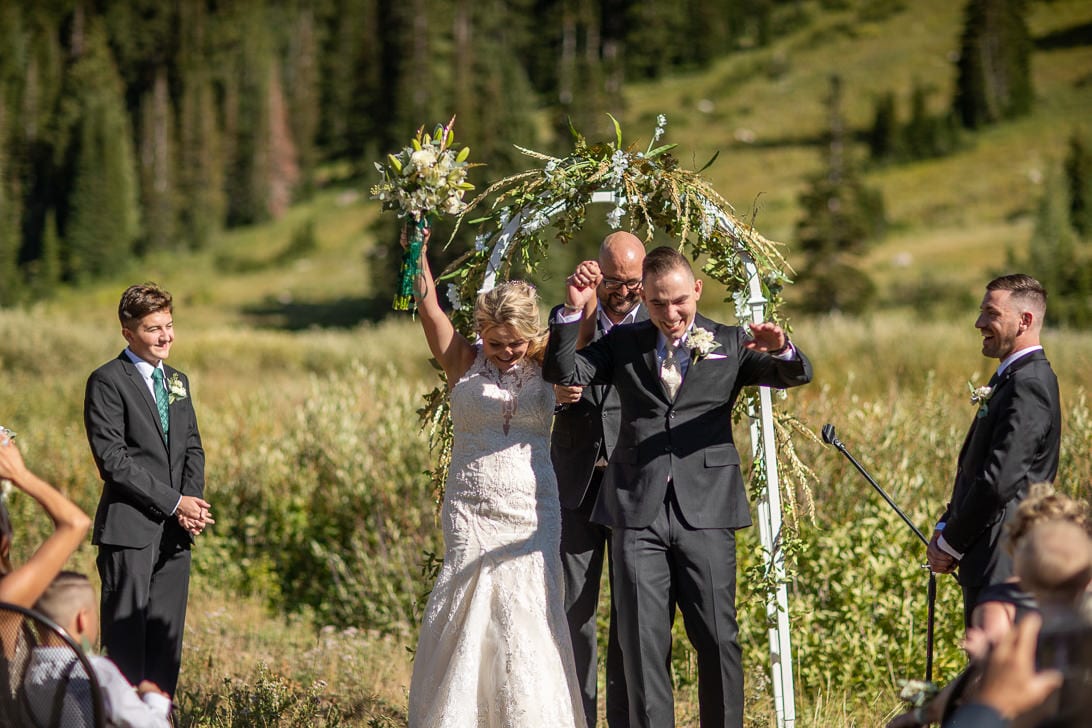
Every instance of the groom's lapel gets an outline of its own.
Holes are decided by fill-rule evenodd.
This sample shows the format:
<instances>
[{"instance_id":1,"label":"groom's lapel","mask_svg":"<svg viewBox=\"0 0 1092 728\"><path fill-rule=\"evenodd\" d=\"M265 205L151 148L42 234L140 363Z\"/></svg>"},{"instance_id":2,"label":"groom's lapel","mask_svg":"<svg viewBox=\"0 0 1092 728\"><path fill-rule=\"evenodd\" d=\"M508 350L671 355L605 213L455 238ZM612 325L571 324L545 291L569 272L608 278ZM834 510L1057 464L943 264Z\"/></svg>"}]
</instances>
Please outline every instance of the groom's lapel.
<instances>
[{"instance_id":1,"label":"groom's lapel","mask_svg":"<svg viewBox=\"0 0 1092 728\"><path fill-rule=\"evenodd\" d=\"M148 409L157 432L160 442L164 441L162 429L159 419L158 410L153 396L141 374L133 363L123 351L119 358L123 361L123 371L127 374L130 386L135 387Z\"/></svg>"},{"instance_id":2,"label":"groom's lapel","mask_svg":"<svg viewBox=\"0 0 1092 728\"><path fill-rule=\"evenodd\" d=\"M669 401L667 394L660 377L657 362L656 351L658 340L657 328L653 325L649 324L642 328L637 340L638 349L645 364L647 377L646 388L651 392L659 394L662 399Z\"/></svg>"},{"instance_id":3,"label":"groom's lapel","mask_svg":"<svg viewBox=\"0 0 1092 728\"><path fill-rule=\"evenodd\" d=\"M179 410L177 406L170 404L170 397L168 394L168 414L169 430L172 435L179 435L177 438L173 436L168 437L168 452L174 452L176 445L183 438L179 434L181 425ZM171 377L176 375L176 371L168 367L164 363L164 372L169 391Z\"/></svg>"}]
</instances>

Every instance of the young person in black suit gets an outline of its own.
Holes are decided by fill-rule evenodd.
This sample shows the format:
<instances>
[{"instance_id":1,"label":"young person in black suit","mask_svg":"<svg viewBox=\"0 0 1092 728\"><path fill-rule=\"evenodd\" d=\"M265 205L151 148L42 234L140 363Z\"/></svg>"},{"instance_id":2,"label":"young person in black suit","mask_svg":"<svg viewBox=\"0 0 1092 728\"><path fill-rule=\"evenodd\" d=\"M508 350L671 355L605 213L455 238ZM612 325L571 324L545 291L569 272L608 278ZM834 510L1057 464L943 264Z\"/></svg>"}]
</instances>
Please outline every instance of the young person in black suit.
<instances>
[{"instance_id":1,"label":"young person in black suit","mask_svg":"<svg viewBox=\"0 0 1092 728\"><path fill-rule=\"evenodd\" d=\"M643 297L650 321L615 327L610 333L577 352L578 321L601 273L594 261L585 262L568 280L565 311L552 322L543 374L548 381L568 385L609 384L619 397L621 425L592 518L612 529L615 596L632 725L649 728L675 725L670 672L671 627L677 603L698 658L700 725L739 728L743 725L743 677L735 607L735 531L752 523L732 429L732 408L743 386L762 385L782 388L804 384L812 379L810 362L790 344L782 328L770 323L752 324L749 330L721 324L696 314L703 283L695 279L689 261L673 248L661 247L649 252L643 264Z\"/></svg>"},{"instance_id":2,"label":"young person in black suit","mask_svg":"<svg viewBox=\"0 0 1092 728\"><path fill-rule=\"evenodd\" d=\"M555 415L551 441L551 458L557 476L562 513L561 553L565 577L565 606L588 728L594 728L597 720L597 615L604 555L610 564L609 528L590 520L608 459L617 440L620 424L618 396L609 385L555 387L559 401L564 402ZM606 236L601 245L597 262L602 276L596 286L596 295L589 299L584 315L585 323L594 325L590 340L598 340L616 325L644 321L649 317L640 300L642 263L646 254L642 241L631 233L619 231ZM628 703L614 606L612 598L606 657L606 718L609 728L628 727Z\"/></svg>"},{"instance_id":3,"label":"young person in black suit","mask_svg":"<svg viewBox=\"0 0 1092 728\"><path fill-rule=\"evenodd\" d=\"M939 520L927 550L928 563L935 573L951 573L958 567L958 578L963 590L965 623L969 628L980 590L1012 576L1012 559L999 544L1005 524L1010 521L1031 483L1053 481L1057 472L1060 448L1061 418L1057 379L1039 342L1046 305L1046 293L1037 280L1021 273L994 278L987 286L975 325L982 335L982 354L1002 362L986 388L976 393L977 412L960 452L951 500Z\"/></svg>"},{"instance_id":4,"label":"young person in black suit","mask_svg":"<svg viewBox=\"0 0 1092 728\"><path fill-rule=\"evenodd\" d=\"M97 562L102 584L101 602L102 644L131 684L149 680L173 696L177 685L189 583L190 551L193 538L212 522L209 503L204 500L204 453L186 375L164 364L174 341L173 304L170 294L152 284L130 286L122 295L118 310L122 334L129 346L115 359L94 370L87 383L84 409L85 425L90 447L104 484L93 527L93 543L99 547Z\"/></svg>"}]
</instances>

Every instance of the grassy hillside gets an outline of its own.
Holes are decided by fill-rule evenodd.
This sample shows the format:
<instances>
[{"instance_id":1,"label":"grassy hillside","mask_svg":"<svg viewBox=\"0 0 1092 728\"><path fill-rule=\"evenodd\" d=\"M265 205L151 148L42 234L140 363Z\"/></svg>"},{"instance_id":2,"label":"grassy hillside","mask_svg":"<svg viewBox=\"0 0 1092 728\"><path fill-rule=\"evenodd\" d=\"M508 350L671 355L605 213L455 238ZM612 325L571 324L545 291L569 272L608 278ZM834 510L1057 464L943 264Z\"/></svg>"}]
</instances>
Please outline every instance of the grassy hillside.
<instances>
[{"instance_id":1,"label":"grassy hillside","mask_svg":"<svg viewBox=\"0 0 1092 728\"><path fill-rule=\"evenodd\" d=\"M768 237L786 242L789 260L799 262L791 247L799 212L796 201L806 176L820 168L829 76L836 73L844 79L845 114L851 127L862 132L871 123L874 98L883 91L896 91L903 121L908 114L911 89L916 80L937 89L931 101L938 112L951 96L962 4L936 0L912 3L848 3L855 8L902 8L877 19L859 9L823 12L814 1L799 5L812 18L805 30L779 38L771 46L723 58L708 71L628 86L626 108L617 111L629 141L646 144L658 113L668 114L667 141L677 144L681 163L697 169L718 150L721 156L706 174L745 219L755 213L756 226ZM1031 3L1030 25L1038 46L1032 62L1037 101L1033 115L968 136L965 147L948 158L868 170L867 181L883 189L892 233L869 253L864 264L886 291L897 282L927 282L975 298L985 277L1004 262L1005 249L1024 250L1030 235L1031 218L1048 165L1060 165L1068 137L1077 130L1092 134L1092 5L1077 0ZM119 286L133 279L154 279L178 293L192 324L206 326L226 321L292 329L349 324L384 313L387 302L371 300L369 269L375 255L389 255L393 241L375 241L369 228L379 210L367 197L368 179L351 188L322 189L309 204L297 206L278 224L227 233L206 253L178 258L170 254L154 257L106 282L63 294L42 308L79 316L109 308ZM293 233L313 223L317 248L301 257L288 254Z\"/></svg>"}]
</instances>

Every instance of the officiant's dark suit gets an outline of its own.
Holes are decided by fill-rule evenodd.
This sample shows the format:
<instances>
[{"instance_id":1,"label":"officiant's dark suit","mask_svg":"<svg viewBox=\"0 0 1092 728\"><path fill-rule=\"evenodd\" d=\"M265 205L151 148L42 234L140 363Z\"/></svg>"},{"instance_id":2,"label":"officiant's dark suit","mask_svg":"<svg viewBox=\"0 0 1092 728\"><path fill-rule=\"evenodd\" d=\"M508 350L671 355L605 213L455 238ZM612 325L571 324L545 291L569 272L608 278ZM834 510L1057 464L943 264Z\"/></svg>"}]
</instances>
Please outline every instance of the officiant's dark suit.
<instances>
[{"instance_id":1,"label":"officiant's dark suit","mask_svg":"<svg viewBox=\"0 0 1092 728\"><path fill-rule=\"evenodd\" d=\"M148 679L172 696L177 686L188 590L192 536L176 519L184 496L200 499L204 488L204 454L186 375L158 361L168 382L175 378L187 394L168 404L168 426L165 434L153 390L133 359L150 358L147 342L131 341L130 347L91 374L86 385L84 417L88 441L104 484L93 527L93 543L99 547L97 562L102 581L101 612L103 647L132 684Z\"/></svg>"},{"instance_id":2,"label":"officiant's dark suit","mask_svg":"<svg viewBox=\"0 0 1092 728\"><path fill-rule=\"evenodd\" d=\"M597 721L598 687L598 658L597 617L604 558L610 563L610 529L590 520L607 461L615 445L621 420L617 394L607 384L584 387L578 400L557 407L551 438L551 457L557 478L562 512L561 556L565 580L565 609L588 728L593 728ZM629 232L617 231L605 236L597 259L603 277L588 308L595 321L591 340L597 340L615 325L648 319L647 311L640 303L641 265L646 253L643 242ZM615 608L611 598L605 670L606 718L609 728L628 727L628 705ZM559 313L560 306L551 313L551 320Z\"/></svg>"},{"instance_id":3,"label":"officiant's dark suit","mask_svg":"<svg viewBox=\"0 0 1092 728\"><path fill-rule=\"evenodd\" d=\"M1002 371L991 379L988 399L980 404L960 451L951 499L939 522L945 525L934 537L930 561L933 565L941 536L948 550L963 555L958 560L958 579L964 591L965 621L968 626L981 589L1003 581L1013 574L1012 559L1001 544L1005 525L1013 516L1032 483L1054 480L1058 468L1061 430L1060 402L1057 379L1039 343L1039 333L1045 308L1045 293L1035 280L1019 274L996 279L989 284L977 325L983 336L983 354L1001 360Z\"/></svg>"},{"instance_id":4,"label":"officiant's dark suit","mask_svg":"<svg viewBox=\"0 0 1092 728\"><path fill-rule=\"evenodd\" d=\"M615 327L608 335L577 352L577 324L552 322L543 376L554 383L609 385L617 394L621 409L618 439L607 466L593 519L611 528L615 562L614 581L632 725L658 728L674 725L672 683L670 673L670 630L677 603L698 656L701 726L742 726L743 680L735 610L735 530L752 524L732 428L732 408L742 387L752 385L791 387L811 381L809 360L791 347L779 328L766 325L762 342L779 341L791 357L788 361L746 347L748 338L741 328L723 325L693 313L702 286L694 280L688 261L671 248L657 248L645 259L644 296L651 321ZM665 328L680 340L694 334L690 324L712 333L719 346L707 355L689 361L674 399L661 380L660 353ZM675 306L681 299L669 286L661 301L662 279L675 280L676 272L689 278L691 300Z\"/></svg>"}]
</instances>

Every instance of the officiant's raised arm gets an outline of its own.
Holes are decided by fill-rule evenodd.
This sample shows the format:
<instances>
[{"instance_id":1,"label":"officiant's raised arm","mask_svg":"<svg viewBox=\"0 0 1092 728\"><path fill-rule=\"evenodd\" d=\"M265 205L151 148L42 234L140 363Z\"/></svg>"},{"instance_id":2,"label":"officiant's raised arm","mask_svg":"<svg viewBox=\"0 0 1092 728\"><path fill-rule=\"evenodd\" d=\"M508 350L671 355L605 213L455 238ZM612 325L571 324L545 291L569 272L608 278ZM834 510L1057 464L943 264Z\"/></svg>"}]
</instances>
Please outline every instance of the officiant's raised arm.
<instances>
[{"instance_id":1,"label":"officiant's raised arm","mask_svg":"<svg viewBox=\"0 0 1092 728\"><path fill-rule=\"evenodd\" d=\"M427 227L424 231L424 243L421 247L418 276L414 282L413 290L418 312L430 351L446 374L449 386L455 383L474 361L474 351L472 345L465 337L458 333L440 305L433 276L428 261L427 254L430 231ZM408 225L403 227L400 240L402 247L406 248L408 244Z\"/></svg>"}]
</instances>

